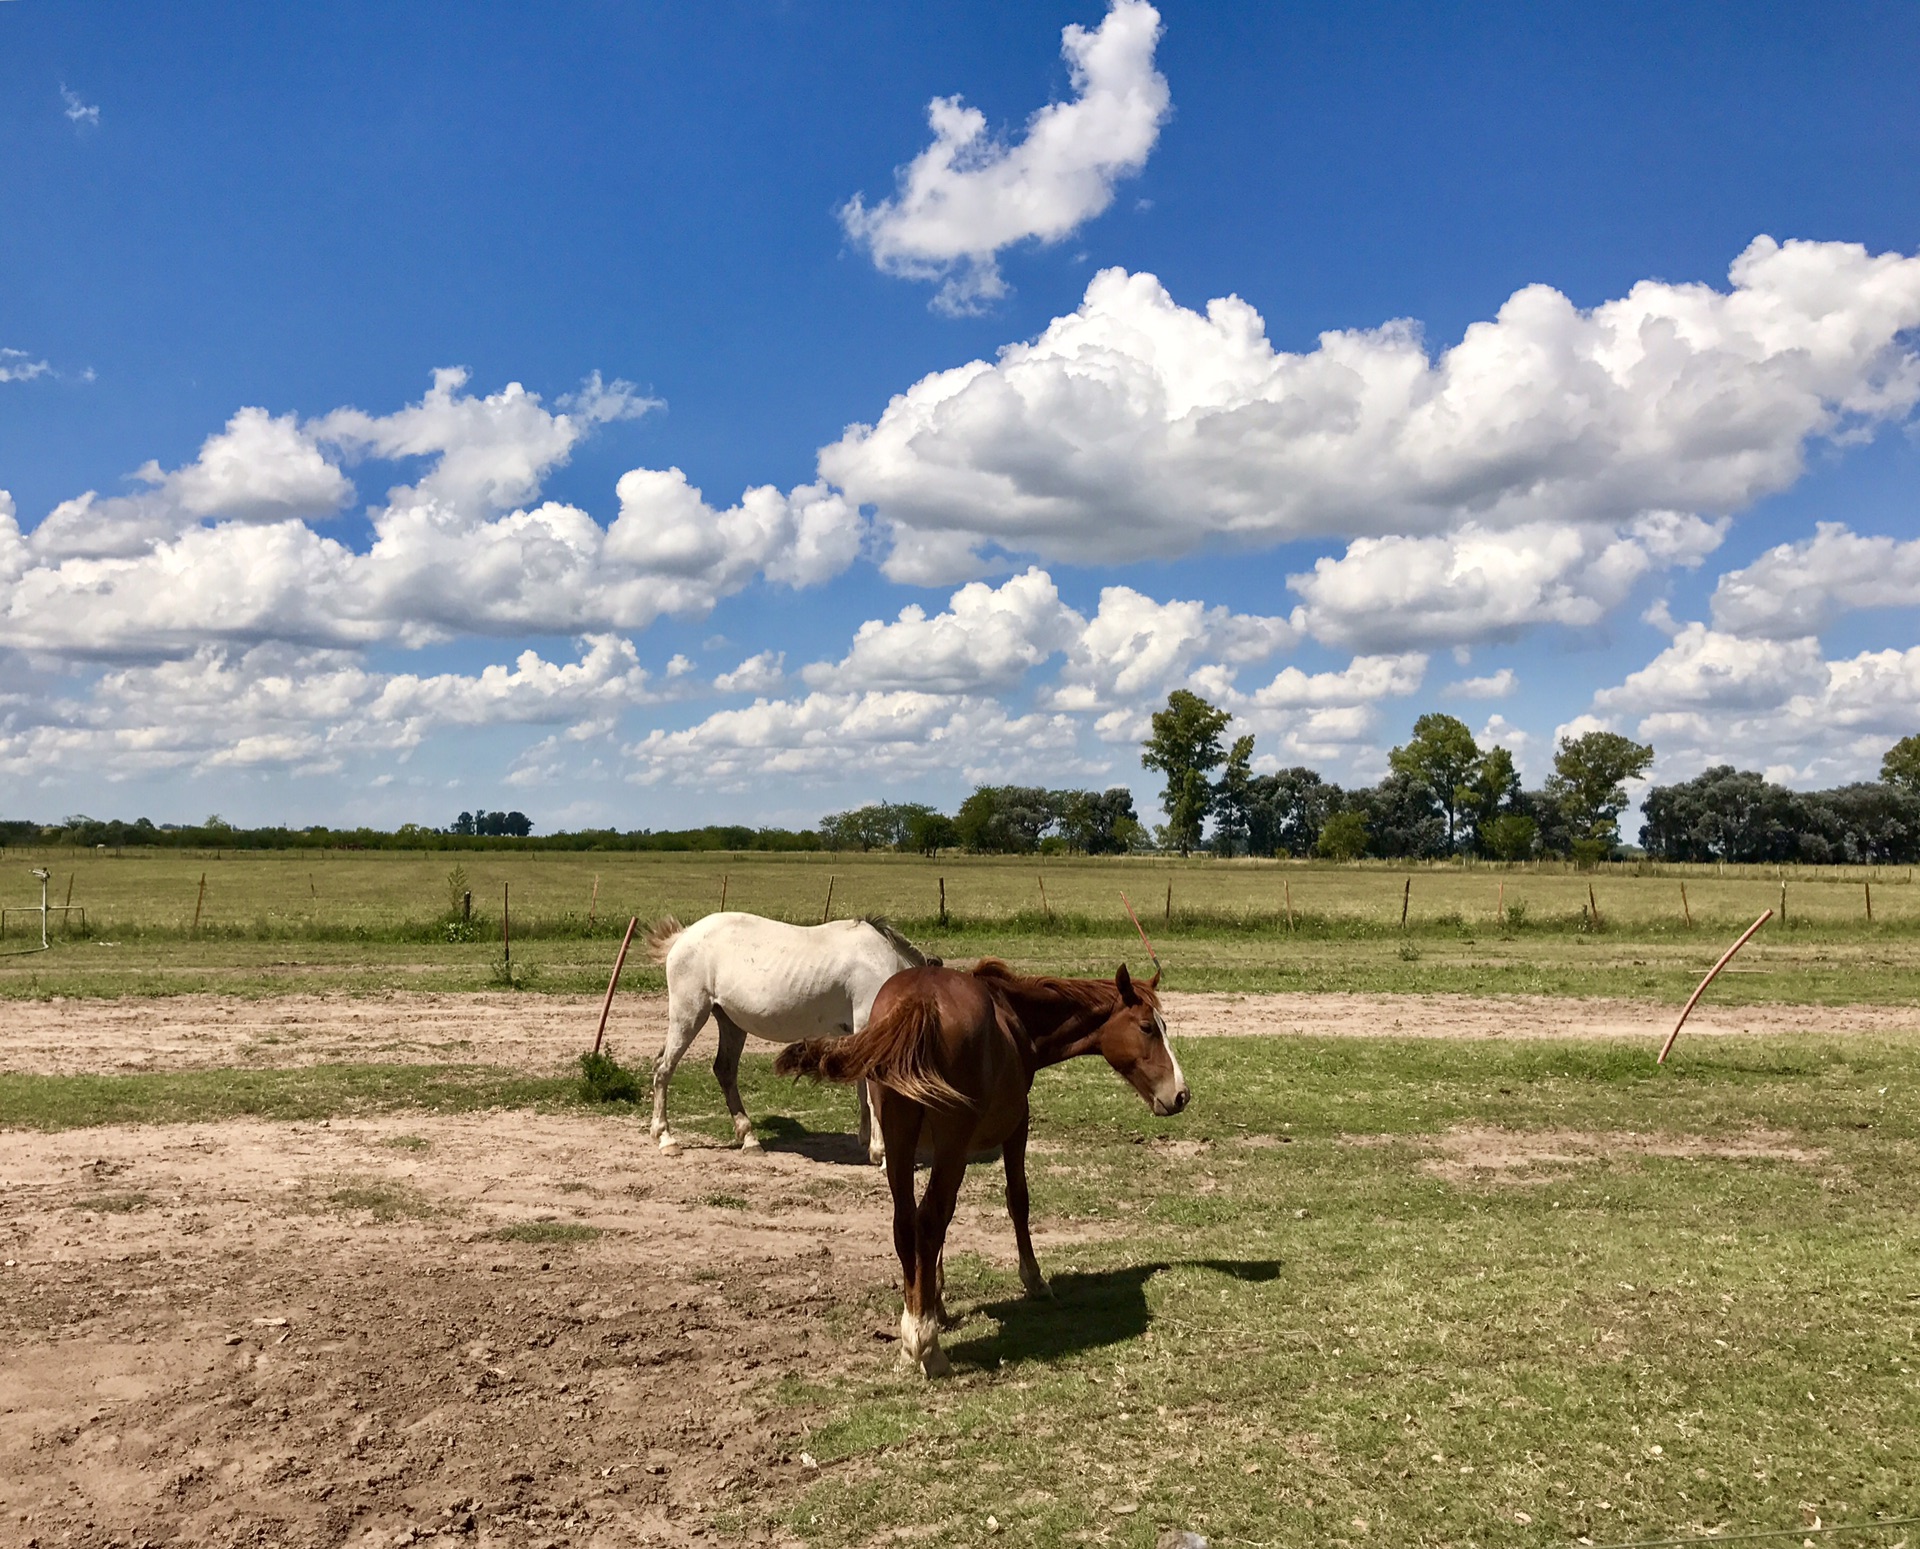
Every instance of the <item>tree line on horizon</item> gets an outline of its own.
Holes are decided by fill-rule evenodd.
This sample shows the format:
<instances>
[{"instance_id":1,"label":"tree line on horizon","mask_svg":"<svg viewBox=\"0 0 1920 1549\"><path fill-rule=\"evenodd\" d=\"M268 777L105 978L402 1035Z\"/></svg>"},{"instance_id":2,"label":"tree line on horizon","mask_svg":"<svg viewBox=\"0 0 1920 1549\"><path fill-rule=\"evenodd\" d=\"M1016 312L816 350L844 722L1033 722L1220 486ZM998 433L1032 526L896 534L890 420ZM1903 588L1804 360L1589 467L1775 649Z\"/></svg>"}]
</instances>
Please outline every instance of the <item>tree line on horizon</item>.
<instances>
[{"instance_id":1,"label":"tree line on horizon","mask_svg":"<svg viewBox=\"0 0 1920 1549\"><path fill-rule=\"evenodd\" d=\"M92 847L407 849L540 848L564 850L938 853L952 848L978 854L1204 852L1225 856L1421 859L1468 855L1506 861L1556 856L1590 864L1623 852L1618 820L1630 802L1626 786L1651 767L1654 749L1613 732L1595 731L1559 741L1551 773L1538 789L1525 789L1507 748L1481 748L1463 721L1441 713L1422 715L1376 786L1345 789L1304 765L1256 775L1252 735L1224 743L1230 714L1181 689L1153 716L1141 763L1163 775L1165 823L1146 828L1126 786L1101 791L1004 785L978 786L950 816L927 804L878 802L824 817L816 829L714 825L669 831L594 829L532 837L533 822L522 812L463 811L444 830L408 823L395 830L232 826L216 814L197 826L71 817L58 825L0 819L0 845L61 844ZM1650 788L1642 799L1641 849L1652 859L1689 862L1911 864L1920 860L1920 734L1887 749L1879 780L1801 792L1723 764L1683 782Z\"/></svg>"}]
</instances>

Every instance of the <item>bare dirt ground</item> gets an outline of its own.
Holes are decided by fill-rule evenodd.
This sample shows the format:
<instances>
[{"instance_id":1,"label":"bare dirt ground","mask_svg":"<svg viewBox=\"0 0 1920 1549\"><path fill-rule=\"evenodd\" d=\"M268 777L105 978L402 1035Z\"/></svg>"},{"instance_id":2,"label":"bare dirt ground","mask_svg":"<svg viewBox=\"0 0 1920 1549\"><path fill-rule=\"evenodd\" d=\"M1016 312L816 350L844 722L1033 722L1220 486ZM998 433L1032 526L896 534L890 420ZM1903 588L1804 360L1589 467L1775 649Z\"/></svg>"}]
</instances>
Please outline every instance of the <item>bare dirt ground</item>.
<instances>
[{"instance_id":1,"label":"bare dirt ground","mask_svg":"<svg viewBox=\"0 0 1920 1549\"><path fill-rule=\"evenodd\" d=\"M809 1417L805 1381L890 1367L896 1318L885 1187L848 1136L808 1134L756 1156L700 1144L663 1158L635 1118L511 1112L281 1124L255 1122L0 1133L0 1545L376 1545L439 1539L510 1546L790 1542L780 1516L810 1477L797 1440ZM559 1073L591 1037L599 1002L536 995L14 1002L0 1006L0 1071L60 1073L302 1065L331 1061L462 1062ZM1167 997L1168 1021L1184 1035L1660 1038L1671 1012L1625 1001L1190 994ZM1913 1009L1860 1007L1703 1012L1687 1036L1790 1031L1891 1032L1920 1026ZM1579 1161L1594 1151L1590 1136L1517 1137L1478 1131L1451 1137L1435 1164L1478 1175ZM1011 1264L995 1169L980 1167L966 1189L951 1245ZM651 1052L665 1016L661 996L624 997L611 1032L625 1057ZM1039 1224L1042 1263L1074 1238L1071 1226Z\"/></svg>"},{"instance_id":2,"label":"bare dirt ground","mask_svg":"<svg viewBox=\"0 0 1920 1549\"><path fill-rule=\"evenodd\" d=\"M543 1074L564 1070L590 1040L600 1012L599 998L492 995L397 994L383 997L292 996L260 1000L195 995L154 999L17 1001L0 1004L0 1070L66 1073L233 1067L269 1068L341 1061L481 1063ZM1662 1038L1673 1022L1670 1008L1601 998L1175 993L1164 998L1168 1021L1176 1036L1380 1036L1458 1038ZM1699 1010L1687 1024L1686 1037L1797 1032L1878 1033L1920 1030L1920 1008L1864 1005L1833 1007L1758 1006ZM664 995L629 995L618 1001L608 1036L624 1059L656 1052L666 1024Z\"/></svg>"},{"instance_id":3,"label":"bare dirt ground","mask_svg":"<svg viewBox=\"0 0 1920 1549\"><path fill-rule=\"evenodd\" d=\"M503 1545L788 1542L770 1516L808 1477L794 1440L807 1414L781 1380L886 1368L896 1350L885 1184L846 1136L805 1136L792 1151L743 1154L689 1142L685 1156L662 1158L633 1119L493 1113L291 1125L251 1122L0 1135L0 1543L19 1544L393 1545L430 1537ZM952 1246L1011 1263L1012 1243L988 1168L965 1194ZM571 1227L584 1241L503 1240L500 1231L531 1228L550 1237Z\"/></svg>"}]
</instances>

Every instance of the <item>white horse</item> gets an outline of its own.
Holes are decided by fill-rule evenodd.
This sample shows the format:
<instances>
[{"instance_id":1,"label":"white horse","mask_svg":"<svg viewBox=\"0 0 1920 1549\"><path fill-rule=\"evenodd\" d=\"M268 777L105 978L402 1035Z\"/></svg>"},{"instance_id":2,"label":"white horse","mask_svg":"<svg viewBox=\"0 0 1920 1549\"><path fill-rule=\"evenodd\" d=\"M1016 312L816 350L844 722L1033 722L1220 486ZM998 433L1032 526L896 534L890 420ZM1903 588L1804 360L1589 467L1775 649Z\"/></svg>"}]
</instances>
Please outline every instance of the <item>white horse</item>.
<instances>
[{"instance_id":1,"label":"white horse","mask_svg":"<svg viewBox=\"0 0 1920 1549\"><path fill-rule=\"evenodd\" d=\"M738 1063L748 1035L782 1044L862 1032L880 987L897 972L928 963L928 958L883 920L849 920L801 927L737 911L708 915L687 928L670 916L651 924L645 937L649 956L666 967L669 1003L667 1038L653 1074L654 1105L651 1132L664 1152L678 1151L666 1118L667 1093L675 1068L710 1016L717 1025L720 1047L712 1066L729 1108L740 1148L760 1149L737 1088ZM876 1165L884 1160L883 1142L873 1120L866 1083L859 1087L859 1139Z\"/></svg>"}]
</instances>

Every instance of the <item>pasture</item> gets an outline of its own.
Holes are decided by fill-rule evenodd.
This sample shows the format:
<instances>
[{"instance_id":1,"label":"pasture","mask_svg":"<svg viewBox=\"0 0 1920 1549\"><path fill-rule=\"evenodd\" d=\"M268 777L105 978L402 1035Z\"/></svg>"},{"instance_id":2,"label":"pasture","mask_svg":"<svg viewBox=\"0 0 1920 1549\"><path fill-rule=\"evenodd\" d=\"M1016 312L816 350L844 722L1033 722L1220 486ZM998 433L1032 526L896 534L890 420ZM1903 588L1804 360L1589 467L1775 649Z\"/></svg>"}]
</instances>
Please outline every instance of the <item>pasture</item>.
<instances>
[{"instance_id":1,"label":"pasture","mask_svg":"<svg viewBox=\"0 0 1920 1549\"><path fill-rule=\"evenodd\" d=\"M832 915L887 914L932 951L958 959L997 954L1024 968L1101 974L1144 955L1119 901L1126 892L1182 989L1626 995L1665 1002L1682 1000L1717 948L1787 891L1787 919L1769 924L1714 992L1726 1002L1905 1003L1920 995L1920 895L1907 868L1605 868L1591 875L1557 867L1343 865L1212 860L496 852L38 852L13 849L0 856L0 902L13 910L39 900L28 865L52 870L52 902L86 909L86 933L63 934L57 915L54 953L0 958L0 996L460 992L506 986L500 943L503 894L510 899L514 985L568 995L601 988L625 919L675 913L685 922L726 905L804 923ZM2 951L37 942L37 918L11 913ZM635 988L660 988L657 971L632 963ZM459 891L472 892L473 921L459 919ZM458 866L465 881L450 897L449 878Z\"/></svg>"},{"instance_id":2,"label":"pasture","mask_svg":"<svg viewBox=\"0 0 1920 1549\"><path fill-rule=\"evenodd\" d=\"M462 855L484 925L511 882L519 989L500 979L497 940L447 941L446 857L244 857L52 856L59 904L70 860L90 931L0 967L0 1542L390 1544L439 1537L514 1544L1153 1544L1174 1528L1223 1544L1604 1545L1698 1533L1866 1524L1920 1513L1920 1305L1912 1179L1920 1151L1920 910L1903 875L1876 876L1870 927L1859 874L1790 874L1786 929L1766 928L1712 991L1664 1072L1652 1060L1678 1001L1737 929L1778 899L1779 877L1141 862ZM1092 973L1143 955L1114 895L1125 886L1170 968L1168 1016L1195 1099L1186 1115L1158 1120L1096 1060L1041 1073L1030 1167L1037 1252L1058 1299L1022 1298L995 1166L971 1170L948 1252L951 1378L935 1385L901 1370L886 1187L854 1146L852 1093L775 1081L766 1052L749 1053L741 1084L765 1154L732 1152L704 1035L675 1082L676 1158L654 1150L641 1108L587 1101L575 1071L626 916L712 909L725 875L730 905L816 919L832 876L835 914L887 910L934 950ZM630 971L612 1047L642 1067L662 1032L658 973ZM947 877L948 926L925 895ZM8 851L4 903L23 893Z\"/></svg>"}]
</instances>

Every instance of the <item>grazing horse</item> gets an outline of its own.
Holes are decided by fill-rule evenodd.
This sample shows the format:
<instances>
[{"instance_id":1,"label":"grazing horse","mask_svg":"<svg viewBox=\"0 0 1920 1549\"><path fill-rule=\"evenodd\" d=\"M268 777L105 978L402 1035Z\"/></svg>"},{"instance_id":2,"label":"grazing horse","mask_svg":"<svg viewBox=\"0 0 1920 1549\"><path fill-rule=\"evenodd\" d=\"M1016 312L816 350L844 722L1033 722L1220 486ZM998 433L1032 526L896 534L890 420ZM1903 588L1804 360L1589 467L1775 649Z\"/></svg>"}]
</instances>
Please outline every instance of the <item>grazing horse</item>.
<instances>
[{"instance_id":1,"label":"grazing horse","mask_svg":"<svg viewBox=\"0 0 1920 1549\"><path fill-rule=\"evenodd\" d=\"M886 982L864 1032L855 1038L792 1044L775 1060L778 1073L841 1082L865 1079L875 1092L894 1207L894 1243L903 1273L902 1348L931 1377L951 1369L937 1337L944 1321L942 1250L970 1153L1001 1147L1022 1283L1031 1297L1051 1294L1031 1249L1026 1161L1030 1088L1038 1069L1097 1051L1163 1118L1184 1110L1190 1093L1170 1043L1155 993L1159 976L1137 985L1122 965L1113 981L1018 976L998 960L984 960L969 973L933 966L904 971ZM924 1197L915 1207L915 1157L930 1148L933 1167Z\"/></svg>"},{"instance_id":2,"label":"grazing horse","mask_svg":"<svg viewBox=\"0 0 1920 1549\"><path fill-rule=\"evenodd\" d=\"M711 913L688 928L670 916L651 924L644 939L650 957L667 968L668 1028L662 1054L654 1069L652 1134L664 1152L679 1150L667 1124L667 1093L675 1068L710 1016L717 1024L720 1046L712 1067L731 1113L739 1147L759 1149L738 1090L738 1063L748 1034L777 1044L858 1034L866 1025L876 994L889 978L902 969L926 965L929 959L882 919L848 920L803 927L740 912ZM874 1139L867 1088L860 1086L859 1138L875 1165L884 1160Z\"/></svg>"}]
</instances>

